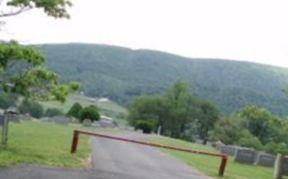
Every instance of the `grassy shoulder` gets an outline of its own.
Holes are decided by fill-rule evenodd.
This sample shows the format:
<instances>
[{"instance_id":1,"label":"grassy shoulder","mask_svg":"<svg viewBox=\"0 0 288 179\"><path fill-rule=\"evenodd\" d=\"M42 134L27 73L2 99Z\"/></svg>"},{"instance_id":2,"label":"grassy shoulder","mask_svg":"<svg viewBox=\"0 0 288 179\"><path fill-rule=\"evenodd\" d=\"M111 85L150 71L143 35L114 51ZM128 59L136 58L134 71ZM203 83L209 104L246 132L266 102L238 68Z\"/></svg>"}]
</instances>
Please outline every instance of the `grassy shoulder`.
<instances>
[{"instance_id":1,"label":"grassy shoulder","mask_svg":"<svg viewBox=\"0 0 288 179\"><path fill-rule=\"evenodd\" d=\"M264 167L252 165L241 164L234 162L233 158L229 157L226 170L225 172L225 176L220 178L231 179L271 179L273 175L273 168ZM218 170L220 162L220 158L201 155L187 153L162 149L166 152L178 158L194 168L195 168L204 173L215 178L218 178ZM190 149L208 151L213 152L217 152L216 150L208 146L205 146L198 144L191 143L179 140L163 137L154 137L149 140L151 142L158 143Z\"/></svg>"},{"instance_id":2,"label":"grassy shoulder","mask_svg":"<svg viewBox=\"0 0 288 179\"><path fill-rule=\"evenodd\" d=\"M51 166L75 168L83 167L87 166L87 160L91 151L89 143L89 137L85 136L81 136L79 143L79 148L76 155L70 155L70 149L72 137L73 129L81 127L78 125L73 125L73 124L66 126L56 125L58 124L45 123L38 121L28 121L26 122L22 122L18 124L10 123L9 128L9 134L8 145L6 149L0 146L0 166L7 166L19 164L23 163L36 164L47 165Z\"/></svg>"}]
</instances>

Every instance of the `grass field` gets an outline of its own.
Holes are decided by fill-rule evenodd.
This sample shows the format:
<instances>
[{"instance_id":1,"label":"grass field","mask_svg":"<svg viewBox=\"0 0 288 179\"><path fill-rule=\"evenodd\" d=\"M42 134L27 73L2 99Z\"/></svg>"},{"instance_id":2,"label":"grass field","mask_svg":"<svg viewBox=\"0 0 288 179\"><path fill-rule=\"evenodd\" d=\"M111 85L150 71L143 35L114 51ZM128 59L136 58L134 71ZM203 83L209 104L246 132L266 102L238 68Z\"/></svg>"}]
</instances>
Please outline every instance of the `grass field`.
<instances>
[{"instance_id":1,"label":"grass field","mask_svg":"<svg viewBox=\"0 0 288 179\"><path fill-rule=\"evenodd\" d=\"M273 168L263 167L259 166L251 165L240 164L233 161L233 158L229 157L224 177L219 177L219 178L230 179L271 179L273 175ZM163 150L166 152L182 160L191 166L206 174L215 178L218 178L218 174L218 170L220 162L220 158L213 157L201 155L191 154L182 152L167 150ZM208 151L213 152L218 152L211 147L198 144L195 144L179 140L161 137L156 137L149 140L151 142L165 144L185 148Z\"/></svg>"},{"instance_id":2,"label":"grass field","mask_svg":"<svg viewBox=\"0 0 288 179\"><path fill-rule=\"evenodd\" d=\"M19 124L10 123L9 127L9 135L8 146L5 150L3 147L0 147L0 166L7 166L24 163L29 163L53 166L65 167L74 168L83 167L87 166L87 160L89 156L90 152L89 138L81 135L79 149L76 155L70 155L70 149L72 137L73 129L81 127L79 125L75 125L63 126L49 123L45 123L37 121L29 121L27 122L23 122Z\"/></svg>"}]
</instances>

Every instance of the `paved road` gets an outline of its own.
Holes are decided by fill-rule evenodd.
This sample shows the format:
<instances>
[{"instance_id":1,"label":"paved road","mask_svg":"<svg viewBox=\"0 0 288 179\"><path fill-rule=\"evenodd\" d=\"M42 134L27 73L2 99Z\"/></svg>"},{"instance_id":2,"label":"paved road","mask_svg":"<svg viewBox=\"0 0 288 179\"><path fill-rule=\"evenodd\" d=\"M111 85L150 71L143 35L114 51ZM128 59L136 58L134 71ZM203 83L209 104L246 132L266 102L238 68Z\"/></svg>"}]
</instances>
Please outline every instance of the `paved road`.
<instances>
[{"instance_id":1,"label":"paved road","mask_svg":"<svg viewBox=\"0 0 288 179\"><path fill-rule=\"evenodd\" d=\"M22 165L11 168L4 168L0 169L0 179L189 179L207 179L209 178L192 169L177 159L162 152L155 148L133 144L128 144L124 142L114 141L106 140L108 139L92 138L92 145L93 150L92 161L92 169L78 170L65 169L57 168L58 169L45 167L28 165ZM127 137L135 139L143 138L143 135L137 134L130 134L123 137Z\"/></svg>"}]
</instances>

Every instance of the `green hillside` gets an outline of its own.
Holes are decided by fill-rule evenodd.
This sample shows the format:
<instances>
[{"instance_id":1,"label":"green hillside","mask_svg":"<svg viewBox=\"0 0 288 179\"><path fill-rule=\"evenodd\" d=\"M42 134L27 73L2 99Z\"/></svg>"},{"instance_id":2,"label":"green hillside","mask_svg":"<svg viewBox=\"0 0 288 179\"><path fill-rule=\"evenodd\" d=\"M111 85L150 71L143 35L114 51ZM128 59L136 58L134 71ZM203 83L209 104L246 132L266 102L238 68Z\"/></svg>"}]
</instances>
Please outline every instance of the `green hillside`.
<instances>
[{"instance_id":1,"label":"green hillside","mask_svg":"<svg viewBox=\"0 0 288 179\"><path fill-rule=\"evenodd\" d=\"M288 86L288 70L286 69L252 63L235 61L187 58L171 54L161 52L146 50L134 50L119 47L103 45L81 44L38 45L38 47L47 55L47 66L60 74L63 81L76 80L80 81L86 94L90 96L100 96L107 97L121 104L126 104L130 101L132 97L144 94L154 94L163 92L169 86L178 80L183 80L190 84L195 95L212 101L219 106L222 111L227 112L235 112L240 108L248 104L254 104L268 108L277 114L284 115L288 115L288 99L281 91Z\"/></svg>"}]
</instances>

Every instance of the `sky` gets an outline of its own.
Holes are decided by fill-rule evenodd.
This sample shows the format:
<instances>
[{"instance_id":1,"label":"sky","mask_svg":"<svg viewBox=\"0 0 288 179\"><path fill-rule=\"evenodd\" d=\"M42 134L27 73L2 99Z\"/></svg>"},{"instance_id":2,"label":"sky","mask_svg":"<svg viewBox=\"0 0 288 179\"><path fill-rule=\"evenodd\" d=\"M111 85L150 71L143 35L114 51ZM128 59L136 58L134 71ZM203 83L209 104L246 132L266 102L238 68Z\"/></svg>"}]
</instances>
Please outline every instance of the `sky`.
<instances>
[{"instance_id":1,"label":"sky","mask_svg":"<svg viewBox=\"0 0 288 179\"><path fill-rule=\"evenodd\" d=\"M72 0L74 5L69 10L71 16L71 20L57 20L50 17L46 17L40 10L34 10L21 15L4 19L7 22L0 32L0 39L15 39L23 43L29 44L42 43L56 43L77 42L115 45L127 47L135 49L148 49L164 51L188 57L215 58L249 61L279 66L288 67L288 0Z\"/></svg>"}]
</instances>

